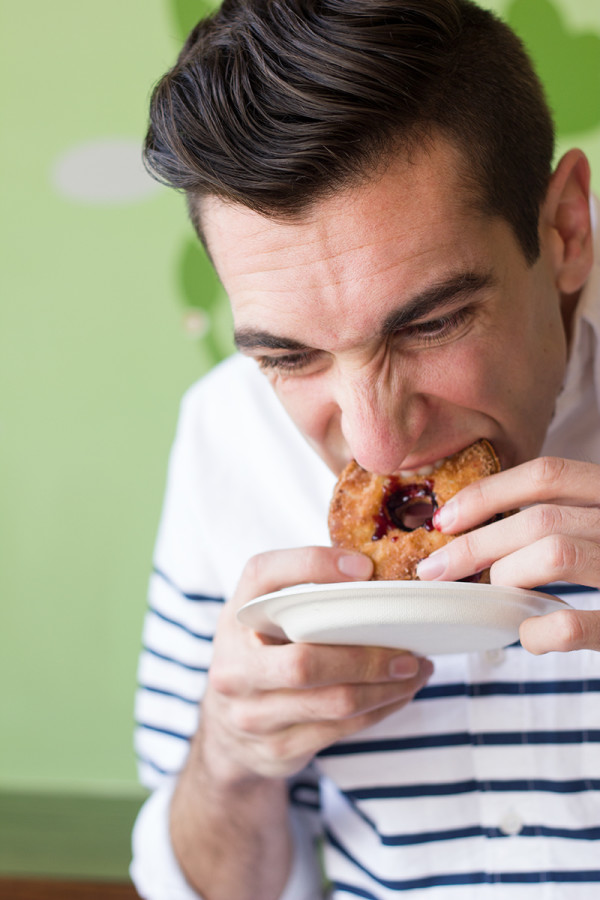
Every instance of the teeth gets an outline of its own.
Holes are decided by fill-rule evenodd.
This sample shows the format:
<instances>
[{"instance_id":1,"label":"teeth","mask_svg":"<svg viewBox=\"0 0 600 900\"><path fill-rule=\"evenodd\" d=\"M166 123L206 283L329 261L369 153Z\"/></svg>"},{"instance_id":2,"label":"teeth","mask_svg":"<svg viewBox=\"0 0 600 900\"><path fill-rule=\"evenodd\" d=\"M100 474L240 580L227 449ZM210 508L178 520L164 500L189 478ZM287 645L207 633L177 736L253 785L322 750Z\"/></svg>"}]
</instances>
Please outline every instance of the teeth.
<instances>
[{"instance_id":1,"label":"teeth","mask_svg":"<svg viewBox=\"0 0 600 900\"><path fill-rule=\"evenodd\" d=\"M425 477L430 475L444 463L446 458L443 458L430 465L424 466L418 469L412 469L400 470L399 473L400 477L405 478L412 478L416 476Z\"/></svg>"},{"instance_id":2,"label":"teeth","mask_svg":"<svg viewBox=\"0 0 600 900\"><path fill-rule=\"evenodd\" d=\"M427 476L432 475L435 469L433 465L430 465L419 468L416 473L420 476Z\"/></svg>"}]
</instances>

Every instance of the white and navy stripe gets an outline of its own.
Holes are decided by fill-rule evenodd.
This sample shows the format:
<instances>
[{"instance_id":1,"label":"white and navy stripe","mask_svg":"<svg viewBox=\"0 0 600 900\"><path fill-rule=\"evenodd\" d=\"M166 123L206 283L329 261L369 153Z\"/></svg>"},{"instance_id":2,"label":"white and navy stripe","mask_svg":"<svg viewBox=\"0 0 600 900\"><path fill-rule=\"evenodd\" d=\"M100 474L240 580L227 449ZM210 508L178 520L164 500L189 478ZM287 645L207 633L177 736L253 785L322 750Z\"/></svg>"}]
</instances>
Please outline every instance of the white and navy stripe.
<instances>
[{"instance_id":1,"label":"white and navy stripe","mask_svg":"<svg viewBox=\"0 0 600 900\"><path fill-rule=\"evenodd\" d=\"M136 699L136 733L135 744L142 779L147 786L154 787L165 777L174 776L181 768L187 754L189 741L197 728L200 704L206 685L206 679L212 655L212 640L217 619L224 602L222 597L186 591L178 587L166 573L155 569L151 578L148 611L146 617L138 674L139 687Z\"/></svg>"}]
</instances>

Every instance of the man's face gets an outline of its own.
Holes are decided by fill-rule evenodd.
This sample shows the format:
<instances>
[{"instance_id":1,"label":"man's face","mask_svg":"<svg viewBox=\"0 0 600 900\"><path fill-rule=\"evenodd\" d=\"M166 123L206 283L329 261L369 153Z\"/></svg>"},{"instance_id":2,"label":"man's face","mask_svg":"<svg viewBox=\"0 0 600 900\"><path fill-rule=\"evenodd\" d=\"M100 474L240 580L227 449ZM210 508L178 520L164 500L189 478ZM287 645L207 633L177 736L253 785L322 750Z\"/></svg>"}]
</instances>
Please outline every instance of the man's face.
<instances>
[{"instance_id":1,"label":"man's face","mask_svg":"<svg viewBox=\"0 0 600 900\"><path fill-rule=\"evenodd\" d=\"M397 159L380 178L317 203L300 222L281 222L212 198L203 205L203 224L211 254L231 302L239 348L257 360L293 421L335 474L353 457L367 470L383 474L425 467L483 437L491 441L506 468L539 453L566 367L566 340L549 242L542 233L542 255L529 267L508 224L473 210L460 177L458 153L448 143L438 142L431 151L416 156L411 163Z\"/></svg>"}]
</instances>

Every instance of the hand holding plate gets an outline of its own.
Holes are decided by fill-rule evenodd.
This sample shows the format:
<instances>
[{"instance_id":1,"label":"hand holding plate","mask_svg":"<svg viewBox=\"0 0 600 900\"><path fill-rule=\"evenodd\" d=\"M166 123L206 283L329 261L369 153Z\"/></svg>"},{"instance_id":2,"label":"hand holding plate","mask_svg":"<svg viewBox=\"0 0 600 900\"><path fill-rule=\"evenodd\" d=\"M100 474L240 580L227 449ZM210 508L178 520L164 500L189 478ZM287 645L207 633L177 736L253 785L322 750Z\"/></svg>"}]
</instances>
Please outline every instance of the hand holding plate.
<instances>
[{"instance_id":1,"label":"hand holding plate","mask_svg":"<svg viewBox=\"0 0 600 900\"><path fill-rule=\"evenodd\" d=\"M297 583L327 583L369 578L372 562L359 555L324 547L269 552L253 558L247 566L233 600L224 608L214 641L214 654L202 716L203 722L199 738L204 765L208 764L214 777L230 782L243 781L250 777L283 778L303 768L320 749L373 724L405 705L424 684L433 670L429 662L397 650L372 647L281 643L260 635L239 623L235 615L241 606L255 597Z\"/></svg>"}]
</instances>

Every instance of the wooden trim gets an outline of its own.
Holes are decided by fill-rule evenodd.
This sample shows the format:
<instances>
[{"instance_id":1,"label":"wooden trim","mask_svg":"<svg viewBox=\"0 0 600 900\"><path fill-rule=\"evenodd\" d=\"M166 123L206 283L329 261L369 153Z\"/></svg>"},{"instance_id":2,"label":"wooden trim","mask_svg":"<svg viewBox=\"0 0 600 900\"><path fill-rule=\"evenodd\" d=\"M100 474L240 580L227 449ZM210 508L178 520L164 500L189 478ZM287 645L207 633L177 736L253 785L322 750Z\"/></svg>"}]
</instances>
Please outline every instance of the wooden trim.
<instances>
[{"instance_id":1,"label":"wooden trim","mask_svg":"<svg viewBox=\"0 0 600 900\"><path fill-rule=\"evenodd\" d=\"M139 896L131 884L71 881L61 881L50 879L34 879L0 878L0 900L139 900Z\"/></svg>"}]
</instances>

